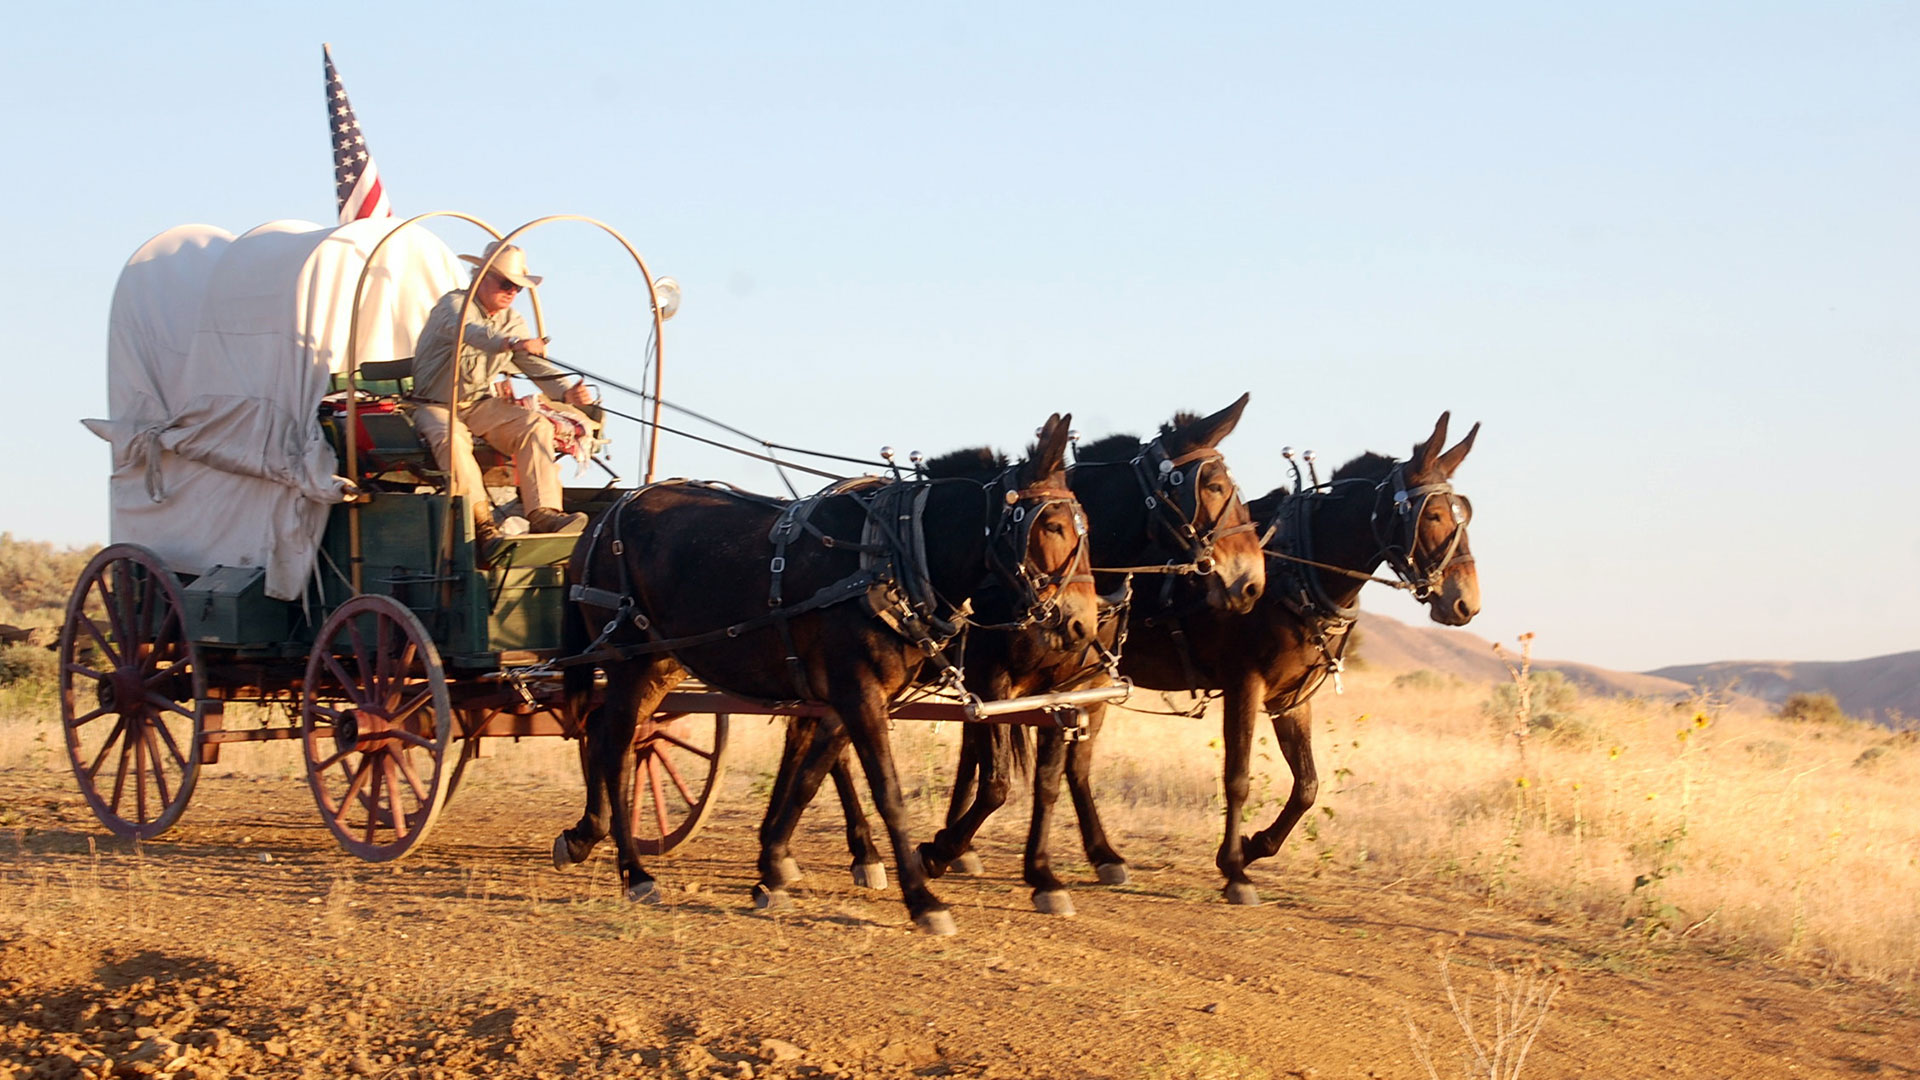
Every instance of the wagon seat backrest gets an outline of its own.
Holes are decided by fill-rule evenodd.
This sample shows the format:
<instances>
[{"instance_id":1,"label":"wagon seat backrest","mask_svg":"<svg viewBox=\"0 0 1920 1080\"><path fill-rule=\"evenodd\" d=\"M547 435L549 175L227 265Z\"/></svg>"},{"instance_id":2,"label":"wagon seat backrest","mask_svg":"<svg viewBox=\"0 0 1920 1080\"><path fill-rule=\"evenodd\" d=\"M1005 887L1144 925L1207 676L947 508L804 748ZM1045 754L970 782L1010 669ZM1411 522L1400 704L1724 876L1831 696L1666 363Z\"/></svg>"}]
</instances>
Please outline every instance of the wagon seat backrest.
<instances>
[{"instance_id":1,"label":"wagon seat backrest","mask_svg":"<svg viewBox=\"0 0 1920 1080\"><path fill-rule=\"evenodd\" d=\"M427 484L444 490L447 474L437 467L430 449L415 429L411 402L413 358L361 364L355 384L372 399L364 399L359 407L361 479L408 485ZM473 435L474 455L487 486L513 486L515 482L510 458ZM603 410L598 404L578 408L587 418L596 437L605 423ZM335 390L345 390L345 376L334 376Z\"/></svg>"}]
</instances>

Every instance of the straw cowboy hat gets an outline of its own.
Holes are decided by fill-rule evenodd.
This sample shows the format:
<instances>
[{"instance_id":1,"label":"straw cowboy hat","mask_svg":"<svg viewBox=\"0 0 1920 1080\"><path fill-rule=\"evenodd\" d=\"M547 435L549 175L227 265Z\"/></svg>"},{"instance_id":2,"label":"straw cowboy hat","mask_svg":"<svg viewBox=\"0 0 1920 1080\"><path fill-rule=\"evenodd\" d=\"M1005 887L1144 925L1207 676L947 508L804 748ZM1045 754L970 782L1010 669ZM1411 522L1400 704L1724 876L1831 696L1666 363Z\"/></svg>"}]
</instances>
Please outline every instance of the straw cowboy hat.
<instances>
[{"instance_id":1,"label":"straw cowboy hat","mask_svg":"<svg viewBox=\"0 0 1920 1080\"><path fill-rule=\"evenodd\" d=\"M543 280L542 276L528 274L523 250L516 245L509 244L503 245L497 240L488 245L482 255L460 254L458 258L477 267L484 265L489 257L493 257L491 271L498 274L503 278L524 288L538 286Z\"/></svg>"}]
</instances>

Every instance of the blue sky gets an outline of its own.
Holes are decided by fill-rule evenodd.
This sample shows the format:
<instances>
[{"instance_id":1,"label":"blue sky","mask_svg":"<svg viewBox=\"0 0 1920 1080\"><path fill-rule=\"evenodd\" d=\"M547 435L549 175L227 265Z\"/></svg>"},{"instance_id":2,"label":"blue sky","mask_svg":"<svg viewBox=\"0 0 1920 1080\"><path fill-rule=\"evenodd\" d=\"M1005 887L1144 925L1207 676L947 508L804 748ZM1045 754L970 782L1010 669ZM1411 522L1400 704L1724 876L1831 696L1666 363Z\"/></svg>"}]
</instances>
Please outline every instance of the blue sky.
<instances>
[{"instance_id":1,"label":"blue sky","mask_svg":"<svg viewBox=\"0 0 1920 1080\"><path fill-rule=\"evenodd\" d=\"M1224 449L1250 492L1284 480L1280 446L1312 447L1333 464L1366 448L1404 454L1444 409L1486 428L1457 480L1474 501L1485 637L1536 631L1541 653L1626 668L1726 658L1840 659L1920 648L1920 501L1910 493L1920 353L1920 9L1905 4L1573 5L810 5L470 5L457 14L345 3L297 11L252 4L34 10L16 20L3 89L14 253L1 269L20 417L0 438L15 469L0 529L64 543L106 540L106 448L76 422L104 411L104 320L118 267L152 233L193 220L240 230L277 217L332 220L331 166L322 106L320 43L328 40L399 213L460 208L507 227L548 212L584 212L612 222L687 293L666 340L668 396L778 440L849 452L1020 443L1050 410L1072 411L1084 433L1149 429L1176 408L1212 409L1251 389L1248 419ZM557 228L528 241L559 357L613 372L637 372L638 279L603 237ZM664 469L775 489L765 469L669 441ZM1420 613L1379 589L1366 606L1405 619Z\"/></svg>"}]
</instances>

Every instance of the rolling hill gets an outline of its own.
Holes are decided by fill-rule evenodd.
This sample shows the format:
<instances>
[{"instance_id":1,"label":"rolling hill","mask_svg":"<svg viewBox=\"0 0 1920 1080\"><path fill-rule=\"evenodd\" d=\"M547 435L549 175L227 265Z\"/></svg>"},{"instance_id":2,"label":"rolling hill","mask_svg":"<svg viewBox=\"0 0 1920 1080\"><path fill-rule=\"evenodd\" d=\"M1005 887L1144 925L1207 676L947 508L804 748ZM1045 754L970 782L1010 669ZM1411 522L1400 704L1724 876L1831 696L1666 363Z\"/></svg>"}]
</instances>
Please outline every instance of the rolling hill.
<instances>
[{"instance_id":1,"label":"rolling hill","mask_svg":"<svg viewBox=\"0 0 1920 1080\"><path fill-rule=\"evenodd\" d=\"M1602 694L1681 698L1702 689L1754 699L1766 706L1776 706L1794 692L1832 693L1847 714L1896 725L1920 717L1920 650L1842 662L1734 661L1670 666L1642 673L1616 671L1582 663L1535 658L1534 669L1559 671L1586 690ZM1464 630L1412 625L1371 613L1361 613L1359 657L1372 667L1391 672L1427 668L1471 681L1503 681L1510 677L1487 640Z\"/></svg>"}]
</instances>

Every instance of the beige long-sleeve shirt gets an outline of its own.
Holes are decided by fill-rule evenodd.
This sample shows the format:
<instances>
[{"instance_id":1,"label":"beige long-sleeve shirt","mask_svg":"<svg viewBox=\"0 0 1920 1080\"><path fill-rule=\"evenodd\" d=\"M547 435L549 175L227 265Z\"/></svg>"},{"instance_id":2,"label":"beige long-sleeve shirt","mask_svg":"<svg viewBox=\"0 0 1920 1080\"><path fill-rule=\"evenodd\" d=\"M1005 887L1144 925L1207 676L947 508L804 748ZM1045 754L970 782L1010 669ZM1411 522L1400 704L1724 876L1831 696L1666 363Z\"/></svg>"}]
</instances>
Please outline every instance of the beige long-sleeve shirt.
<instances>
[{"instance_id":1,"label":"beige long-sleeve shirt","mask_svg":"<svg viewBox=\"0 0 1920 1080\"><path fill-rule=\"evenodd\" d=\"M511 367L533 378L550 397L561 399L567 386L564 370L539 356L513 351L510 343L532 336L523 318L511 305L489 316L475 302L468 311L468 320L461 347L456 404L489 395L494 381ZM431 401L444 401L448 392L450 360L467 290L455 290L443 296L434 307L416 342L413 370L413 395Z\"/></svg>"}]
</instances>

